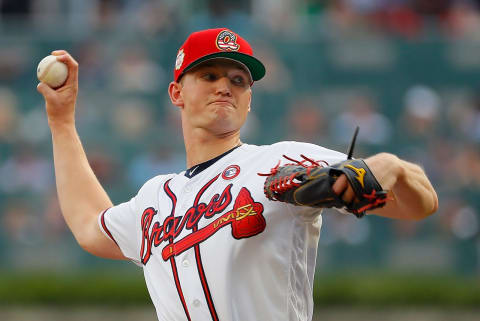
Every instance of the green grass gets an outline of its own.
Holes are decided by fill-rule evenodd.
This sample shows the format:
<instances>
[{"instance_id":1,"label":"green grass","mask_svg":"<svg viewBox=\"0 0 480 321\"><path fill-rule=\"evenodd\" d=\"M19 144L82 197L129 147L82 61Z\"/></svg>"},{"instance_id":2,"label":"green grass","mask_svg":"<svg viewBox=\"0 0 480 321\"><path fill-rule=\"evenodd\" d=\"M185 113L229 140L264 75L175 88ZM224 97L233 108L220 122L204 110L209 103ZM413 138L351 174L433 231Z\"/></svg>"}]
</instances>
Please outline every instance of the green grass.
<instances>
[{"instance_id":1,"label":"green grass","mask_svg":"<svg viewBox=\"0 0 480 321\"><path fill-rule=\"evenodd\" d=\"M366 272L368 273L352 273L329 275L317 277L314 288L314 299L317 306L345 305L376 306L427 306L458 307L480 307L480 283L478 279L448 275L392 274Z\"/></svg>"},{"instance_id":2,"label":"green grass","mask_svg":"<svg viewBox=\"0 0 480 321\"><path fill-rule=\"evenodd\" d=\"M446 275L426 275L410 274L376 273L370 271L365 272L318 275L314 287L314 298L316 307L344 305L376 307L415 306L440 306L444 308L471 307L480 307L480 283L479 279ZM141 273L122 272L114 273L102 270L94 270L57 274L53 272L18 273L4 272L0 274L0 305L8 305L12 304L25 305L119 305L125 306L132 305L152 304Z\"/></svg>"},{"instance_id":3,"label":"green grass","mask_svg":"<svg viewBox=\"0 0 480 321\"><path fill-rule=\"evenodd\" d=\"M41 304L74 305L80 304L99 305L111 304L118 305L130 305L147 304L151 303L142 274L120 273L113 273L105 271L90 271L76 273L58 274L46 272L30 274L21 273L2 275L0 278L0 304Z\"/></svg>"}]
</instances>

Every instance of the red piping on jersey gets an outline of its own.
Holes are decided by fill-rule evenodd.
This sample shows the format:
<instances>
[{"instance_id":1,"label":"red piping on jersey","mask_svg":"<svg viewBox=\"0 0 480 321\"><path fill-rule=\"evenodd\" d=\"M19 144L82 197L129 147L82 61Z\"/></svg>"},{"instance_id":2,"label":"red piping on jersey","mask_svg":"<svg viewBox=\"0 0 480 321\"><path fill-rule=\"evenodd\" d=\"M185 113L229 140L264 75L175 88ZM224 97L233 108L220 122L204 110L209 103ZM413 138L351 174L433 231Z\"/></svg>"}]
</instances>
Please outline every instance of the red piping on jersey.
<instances>
[{"instance_id":1,"label":"red piping on jersey","mask_svg":"<svg viewBox=\"0 0 480 321\"><path fill-rule=\"evenodd\" d=\"M198 272L202 285L205 296L211 316L213 321L219 321L219 320L213 301L205 275L201 258L199 244L197 244L194 246ZM193 233L197 232L198 228L196 225L193 229Z\"/></svg>"},{"instance_id":2,"label":"red piping on jersey","mask_svg":"<svg viewBox=\"0 0 480 321\"><path fill-rule=\"evenodd\" d=\"M206 184L205 184L197 194L194 201L194 205L192 206L198 206L199 199L203 194L206 189L214 182L217 180L221 173L220 173L213 178Z\"/></svg>"},{"instance_id":3,"label":"red piping on jersey","mask_svg":"<svg viewBox=\"0 0 480 321\"><path fill-rule=\"evenodd\" d=\"M184 310L187 317L188 321L192 321L191 320L185 300L178 275L175 258L173 255L170 259L170 261L172 268L172 272L174 277L176 288ZM172 180L170 179L165 182L164 186L164 190L172 201L172 208L170 216L174 217L177 199L175 194L173 193L169 187L169 182ZM173 242L173 238L169 238L169 243L172 244Z\"/></svg>"},{"instance_id":4,"label":"red piping on jersey","mask_svg":"<svg viewBox=\"0 0 480 321\"><path fill-rule=\"evenodd\" d=\"M183 294L178 276L178 270L177 272L176 262L174 257L173 256L170 260L172 268L172 270L178 294L180 299L188 321L192 321L191 320L185 300Z\"/></svg>"},{"instance_id":5,"label":"red piping on jersey","mask_svg":"<svg viewBox=\"0 0 480 321\"><path fill-rule=\"evenodd\" d=\"M112 241L118 246L119 246L115 239L113 237L111 233L107 227L105 221L104 217L105 213L111 208L107 208L101 215L101 223L102 227Z\"/></svg>"},{"instance_id":6,"label":"red piping on jersey","mask_svg":"<svg viewBox=\"0 0 480 321\"><path fill-rule=\"evenodd\" d=\"M205 296L213 321L218 321L219 319L216 312L208 285L202 263L200 252L199 244L194 246L198 272L202 285ZM220 175L220 172L204 186L202 188L198 193L196 197L193 205L195 208L198 206L199 198L203 193L213 182L217 180ZM193 233L197 232L198 228L198 220L192 230L192 234Z\"/></svg>"}]
</instances>

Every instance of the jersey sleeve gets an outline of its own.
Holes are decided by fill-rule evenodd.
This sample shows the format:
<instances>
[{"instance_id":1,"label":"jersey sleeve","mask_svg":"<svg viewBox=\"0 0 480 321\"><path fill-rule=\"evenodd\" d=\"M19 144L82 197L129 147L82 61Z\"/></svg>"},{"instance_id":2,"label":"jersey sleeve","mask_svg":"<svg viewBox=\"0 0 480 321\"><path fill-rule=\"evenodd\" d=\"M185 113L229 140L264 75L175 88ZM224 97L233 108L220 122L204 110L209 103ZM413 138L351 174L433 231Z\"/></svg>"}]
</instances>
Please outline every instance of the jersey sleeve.
<instances>
[{"instance_id":1,"label":"jersey sleeve","mask_svg":"<svg viewBox=\"0 0 480 321\"><path fill-rule=\"evenodd\" d=\"M140 252L138 239L139 235L137 232L141 228L137 226L139 221L136 217L136 196L129 201L118 205L117 205L106 210L99 215L99 225L104 234L115 242L123 253L123 255L138 265L140 265Z\"/></svg>"},{"instance_id":2,"label":"jersey sleeve","mask_svg":"<svg viewBox=\"0 0 480 321\"><path fill-rule=\"evenodd\" d=\"M286 148L285 155L300 161L304 159L300 156L303 155L320 163L326 166L330 166L339 162L343 161L347 159L347 155L343 153L310 143L290 142L289 143ZM284 163L288 163L289 161L285 159Z\"/></svg>"}]
</instances>

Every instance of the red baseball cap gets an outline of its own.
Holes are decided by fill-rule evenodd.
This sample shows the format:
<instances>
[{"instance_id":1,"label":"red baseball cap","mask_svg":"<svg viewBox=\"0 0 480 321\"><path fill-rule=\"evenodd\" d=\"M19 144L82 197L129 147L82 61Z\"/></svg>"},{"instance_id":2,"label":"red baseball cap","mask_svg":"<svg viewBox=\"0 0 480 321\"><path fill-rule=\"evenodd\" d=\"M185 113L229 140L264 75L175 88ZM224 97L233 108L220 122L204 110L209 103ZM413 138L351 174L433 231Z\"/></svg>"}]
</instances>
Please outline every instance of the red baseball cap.
<instances>
[{"instance_id":1,"label":"red baseball cap","mask_svg":"<svg viewBox=\"0 0 480 321\"><path fill-rule=\"evenodd\" d=\"M265 67L257 58L253 57L253 51L249 43L237 34L226 28L219 28L217 29L207 29L192 33L180 48L177 55L174 71L174 80L178 81L186 72L202 62L216 58L225 58L234 60L244 65L250 72L253 81L260 80L265 74Z\"/></svg>"}]
</instances>

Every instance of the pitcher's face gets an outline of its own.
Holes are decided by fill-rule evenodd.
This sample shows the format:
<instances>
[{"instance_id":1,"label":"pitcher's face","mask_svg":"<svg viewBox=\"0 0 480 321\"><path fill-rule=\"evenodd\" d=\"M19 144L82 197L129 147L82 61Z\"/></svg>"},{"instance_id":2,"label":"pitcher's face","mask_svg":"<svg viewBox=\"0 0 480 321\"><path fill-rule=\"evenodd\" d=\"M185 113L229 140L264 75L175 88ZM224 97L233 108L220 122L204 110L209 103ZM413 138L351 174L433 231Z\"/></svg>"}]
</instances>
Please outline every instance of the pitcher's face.
<instances>
[{"instance_id":1,"label":"pitcher's face","mask_svg":"<svg viewBox=\"0 0 480 321\"><path fill-rule=\"evenodd\" d=\"M180 104L175 104L182 108L182 112L183 124L195 128L201 128L211 132L216 135L227 135L233 132L239 131L246 120L247 115L250 110L251 96L251 78L249 72L236 62L225 59L216 59L201 64L188 72L184 75L178 84L179 88Z\"/></svg>"}]
</instances>

